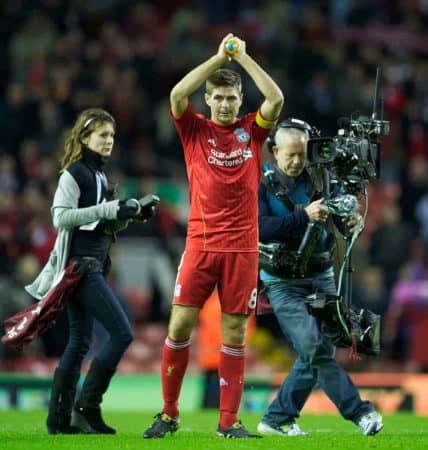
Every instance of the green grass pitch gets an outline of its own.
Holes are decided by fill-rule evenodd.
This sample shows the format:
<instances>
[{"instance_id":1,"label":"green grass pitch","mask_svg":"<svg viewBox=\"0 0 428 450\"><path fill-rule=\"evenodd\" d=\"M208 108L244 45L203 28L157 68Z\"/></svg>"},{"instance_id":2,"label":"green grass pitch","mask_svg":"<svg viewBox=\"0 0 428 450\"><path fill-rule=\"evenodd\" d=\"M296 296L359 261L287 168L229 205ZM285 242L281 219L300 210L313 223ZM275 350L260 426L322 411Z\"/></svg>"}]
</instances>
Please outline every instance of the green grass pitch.
<instances>
[{"instance_id":1,"label":"green grass pitch","mask_svg":"<svg viewBox=\"0 0 428 450\"><path fill-rule=\"evenodd\" d=\"M227 440L216 436L217 411L188 412L182 414L180 430L176 434L157 440L143 440L142 431L151 423L154 413L105 412L106 422L118 428L118 434L114 436L91 436L87 435L69 436L62 435L50 436L46 433L44 424L46 411L2 411L0 415L0 450L30 450L34 449L53 450L60 449L69 450L152 449L193 450L276 449L345 450L380 449L397 450L428 449L428 418L415 416L410 414L399 414L384 416L384 428L378 435L371 437L364 437L355 425L335 415L312 416L304 414L299 420L300 427L311 434L307 437L266 437L262 439L240 440ZM242 413L240 417L248 428L254 431L260 418L259 414Z\"/></svg>"}]
</instances>

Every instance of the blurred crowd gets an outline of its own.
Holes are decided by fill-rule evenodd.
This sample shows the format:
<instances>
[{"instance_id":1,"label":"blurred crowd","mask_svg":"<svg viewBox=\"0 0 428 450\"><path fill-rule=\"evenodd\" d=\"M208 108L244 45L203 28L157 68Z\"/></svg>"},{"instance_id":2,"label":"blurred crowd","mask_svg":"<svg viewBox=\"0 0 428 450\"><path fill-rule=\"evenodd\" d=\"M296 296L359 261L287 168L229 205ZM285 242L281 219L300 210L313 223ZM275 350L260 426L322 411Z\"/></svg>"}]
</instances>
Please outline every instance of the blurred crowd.
<instances>
[{"instance_id":1,"label":"blurred crowd","mask_svg":"<svg viewBox=\"0 0 428 450\"><path fill-rule=\"evenodd\" d=\"M379 366L393 370L428 370L428 353L423 346L428 336L428 304L428 19L427 0L288 0L215 0L151 0L16 0L0 2L0 119L1 128L0 155L0 317L6 317L32 302L21 287L32 279L46 260L55 238L49 210L58 174L58 155L62 151L64 132L83 108L98 106L109 110L117 120L116 145L109 174L124 195L137 195L156 190L164 201L157 217L148 226L129 229L129 235L161 240L161 249L175 266L184 236L186 204L175 195L186 183L182 151L168 111L170 88L191 68L216 52L217 44L228 31L245 39L248 53L261 63L282 88L286 99L283 115L302 118L321 129L325 135L337 134L337 117L371 113L376 66L382 67L382 95L385 118L391 122L391 132L382 141L382 167L380 180L369 186L369 211L364 231L354 253L354 303L384 315L382 356L363 360L360 367ZM142 334L129 353L137 360L164 337L165 311L157 305L155 285L145 316L138 309L138 296L122 297ZM272 318L260 324L261 334L253 334L260 357L269 353L265 343L281 339ZM62 339L46 339L30 350L38 355L55 356ZM244 90L248 111L257 108L261 97L244 76ZM15 368L16 354L0 346L0 368ZM205 110L199 98L194 98L196 109ZM120 291L120 280L112 280Z\"/></svg>"}]
</instances>

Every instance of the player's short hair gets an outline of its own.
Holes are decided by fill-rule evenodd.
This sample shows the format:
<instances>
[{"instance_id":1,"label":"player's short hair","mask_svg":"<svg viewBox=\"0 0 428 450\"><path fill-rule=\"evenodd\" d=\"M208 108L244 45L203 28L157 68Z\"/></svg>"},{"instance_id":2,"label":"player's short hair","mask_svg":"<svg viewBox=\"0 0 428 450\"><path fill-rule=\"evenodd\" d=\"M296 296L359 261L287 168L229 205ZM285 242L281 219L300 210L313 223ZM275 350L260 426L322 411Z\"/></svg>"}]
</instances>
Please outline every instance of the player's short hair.
<instances>
[{"instance_id":1,"label":"player's short hair","mask_svg":"<svg viewBox=\"0 0 428 450\"><path fill-rule=\"evenodd\" d=\"M213 89L219 87L237 87L240 93L242 89L242 84L241 77L238 73L232 70L226 69L217 69L206 81L206 93L211 94Z\"/></svg>"}]
</instances>

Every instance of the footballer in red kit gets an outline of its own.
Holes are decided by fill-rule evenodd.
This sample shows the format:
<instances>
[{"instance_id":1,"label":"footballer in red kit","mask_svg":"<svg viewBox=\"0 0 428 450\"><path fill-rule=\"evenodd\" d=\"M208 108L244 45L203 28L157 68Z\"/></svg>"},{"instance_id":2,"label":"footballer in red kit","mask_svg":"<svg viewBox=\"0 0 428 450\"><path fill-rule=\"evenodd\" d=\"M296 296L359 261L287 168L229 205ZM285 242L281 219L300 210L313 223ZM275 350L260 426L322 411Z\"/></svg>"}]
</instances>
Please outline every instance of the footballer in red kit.
<instances>
[{"instance_id":1,"label":"footballer in red kit","mask_svg":"<svg viewBox=\"0 0 428 450\"><path fill-rule=\"evenodd\" d=\"M200 308L217 285L222 311L231 314L247 314L255 308L258 270L258 255L257 198L260 170L261 148L270 130L257 124L257 113L250 113L229 126L219 125L199 114L194 114L190 101L186 110L179 119L173 118L183 146L189 182L190 208L186 245L178 273L174 294L174 304L188 305Z\"/></svg>"},{"instance_id":2,"label":"footballer in red kit","mask_svg":"<svg viewBox=\"0 0 428 450\"><path fill-rule=\"evenodd\" d=\"M258 252L257 211L257 198L260 176L261 148L271 128L263 128L256 123L256 113L249 114L228 126L219 125L199 114L194 113L189 101L188 107L182 116L174 121L183 145L189 182L190 210L187 234L186 249L228 252Z\"/></svg>"},{"instance_id":3,"label":"footballer in red kit","mask_svg":"<svg viewBox=\"0 0 428 450\"><path fill-rule=\"evenodd\" d=\"M258 190L260 177L261 150L264 141L275 124L283 104L283 93L268 74L247 54L245 41L229 33L221 42L216 54L186 74L173 88L170 95L171 114L183 147L189 184L190 209L185 250L178 269L167 336L163 349L161 369L162 388L164 405L152 424L144 433L144 438L160 438L179 429L179 394L189 358L190 336L197 322L200 310L215 288L217 288L222 313L221 318L222 340L218 373L220 389L220 412L217 436L229 438L256 438L260 436L247 430L237 416L243 389L245 358L244 354L246 330L249 314L256 307L258 264ZM257 112L238 118L243 98L241 77L236 71L220 68L232 60L240 65L253 81L265 99ZM194 112L189 97L205 82L205 101L210 109L210 118Z\"/></svg>"}]
</instances>

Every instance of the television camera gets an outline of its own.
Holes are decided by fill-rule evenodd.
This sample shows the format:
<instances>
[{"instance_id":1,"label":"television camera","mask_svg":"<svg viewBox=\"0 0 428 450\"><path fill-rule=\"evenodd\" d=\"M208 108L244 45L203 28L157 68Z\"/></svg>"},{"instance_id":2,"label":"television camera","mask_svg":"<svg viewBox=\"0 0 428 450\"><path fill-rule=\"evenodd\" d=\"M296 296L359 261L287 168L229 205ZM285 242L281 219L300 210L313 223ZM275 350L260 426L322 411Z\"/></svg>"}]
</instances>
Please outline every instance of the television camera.
<instances>
[{"instance_id":1,"label":"television camera","mask_svg":"<svg viewBox=\"0 0 428 450\"><path fill-rule=\"evenodd\" d=\"M366 198L364 218L368 209L367 184L380 177L381 146L379 137L389 134L390 124L382 116L378 119L377 110L379 95L380 68L377 68L372 112L371 117L361 116L355 118L338 120L340 128L336 136L329 138L315 136L310 139L308 145L308 160L311 165L327 167L331 177L325 193L325 203L331 213L345 217L353 215L358 209L361 197ZM322 319L323 330L338 346L354 348L357 352L375 355L380 352L380 316L366 309L358 309L352 305L352 249L358 236L364 228L364 219L361 217L359 225L352 236L347 236L345 253L339 275L336 296L316 293L307 298L307 306L310 313ZM305 254L305 245L310 246L310 236L305 236L311 231L309 225L299 249L301 253Z\"/></svg>"}]
</instances>

